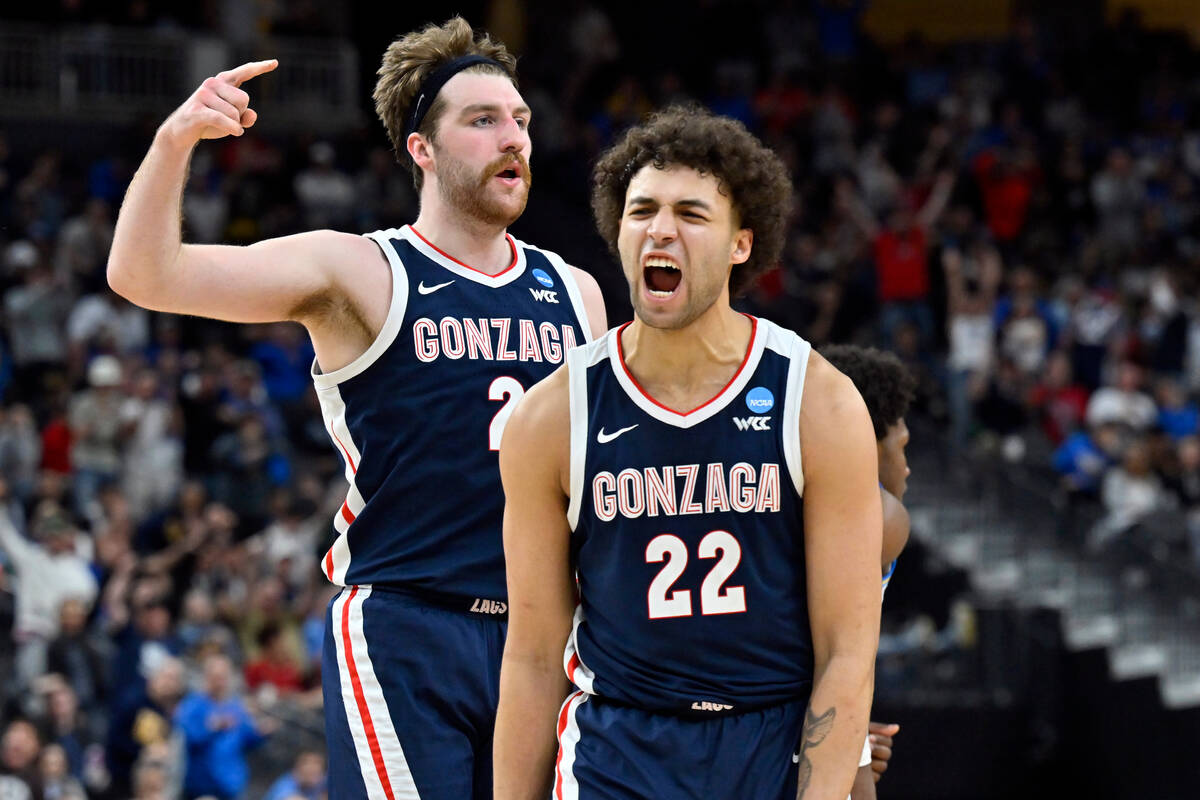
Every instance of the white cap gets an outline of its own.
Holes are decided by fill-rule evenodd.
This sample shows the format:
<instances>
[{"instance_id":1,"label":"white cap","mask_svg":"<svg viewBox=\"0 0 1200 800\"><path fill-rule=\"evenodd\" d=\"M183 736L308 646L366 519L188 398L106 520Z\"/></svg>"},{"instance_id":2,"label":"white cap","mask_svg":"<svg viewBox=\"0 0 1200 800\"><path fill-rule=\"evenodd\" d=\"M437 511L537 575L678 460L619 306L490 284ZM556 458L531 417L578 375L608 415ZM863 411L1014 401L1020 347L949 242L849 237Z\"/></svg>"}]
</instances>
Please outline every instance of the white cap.
<instances>
[{"instance_id":1,"label":"white cap","mask_svg":"<svg viewBox=\"0 0 1200 800\"><path fill-rule=\"evenodd\" d=\"M89 384L94 387L112 387L120 385L122 380L122 367L120 361L113 355L98 355L90 362L87 373Z\"/></svg>"}]
</instances>

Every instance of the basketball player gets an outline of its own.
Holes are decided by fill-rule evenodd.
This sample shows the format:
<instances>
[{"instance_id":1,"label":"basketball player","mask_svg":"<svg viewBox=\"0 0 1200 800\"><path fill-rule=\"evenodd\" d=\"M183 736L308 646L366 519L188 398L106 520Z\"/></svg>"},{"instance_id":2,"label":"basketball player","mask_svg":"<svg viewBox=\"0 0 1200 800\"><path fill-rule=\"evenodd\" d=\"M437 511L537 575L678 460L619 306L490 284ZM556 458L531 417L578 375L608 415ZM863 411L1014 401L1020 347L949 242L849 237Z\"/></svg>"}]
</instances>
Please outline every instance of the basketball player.
<instances>
[{"instance_id":1,"label":"basketball player","mask_svg":"<svg viewBox=\"0 0 1200 800\"><path fill-rule=\"evenodd\" d=\"M780 255L791 189L781 161L738 123L703 111L674 108L652 116L601 157L594 173L593 203L600 230L620 258L637 318L568 356L568 364L528 393L510 421L500 454L506 502L504 526L511 614L502 672L495 750L496 800L543 799L552 784L556 798L726 798L846 800L866 733L878 632L881 523L875 448L868 413L854 385L793 333L731 309L730 298Z\"/></svg>"},{"instance_id":2,"label":"basketball player","mask_svg":"<svg viewBox=\"0 0 1200 800\"><path fill-rule=\"evenodd\" d=\"M908 514L902 502L907 486L908 466L904 450L910 436L904 418L915 393L916 381L898 358L893 354L876 349L847 345L834 345L824 349L822 355L837 369L852 380L866 404L876 436L884 524L881 566L883 578L881 593L885 593L899 555L907 542L910 527ZM860 759L852 800L868 800L875 797L874 786L887 768L894 736L899 730L899 725L871 721L869 728L869 736Z\"/></svg>"},{"instance_id":3,"label":"basketball player","mask_svg":"<svg viewBox=\"0 0 1200 800\"><path fill-rule=\"evenodd\" d=\"M507 606L501 536L503 495L496 463L502 429L523 392L563 361L565 351L603 331L606 319L596 282L553 255L515 240L505 232L525 207L530 184L530 112L515 85L514 58L500 45L457 18L404 36L389 45L374 93L377 111L420 192L420 212L415 224L360 236L324 230L236 247L181 245L180 206L190 155L199 140L241 134L257 119L242 84L277 67L275 61L249 63L207 79L160 127L122 205L109 263L109 281L117 291L146 308L244 322L296 320L310 333L316 355L312 375L328 430L351 487L334 523L339 535L321 565L329 581L346 588L329 605L323 671L331 797L459 799L491 797L491 744Z\"/></svg>"}]
</instances>

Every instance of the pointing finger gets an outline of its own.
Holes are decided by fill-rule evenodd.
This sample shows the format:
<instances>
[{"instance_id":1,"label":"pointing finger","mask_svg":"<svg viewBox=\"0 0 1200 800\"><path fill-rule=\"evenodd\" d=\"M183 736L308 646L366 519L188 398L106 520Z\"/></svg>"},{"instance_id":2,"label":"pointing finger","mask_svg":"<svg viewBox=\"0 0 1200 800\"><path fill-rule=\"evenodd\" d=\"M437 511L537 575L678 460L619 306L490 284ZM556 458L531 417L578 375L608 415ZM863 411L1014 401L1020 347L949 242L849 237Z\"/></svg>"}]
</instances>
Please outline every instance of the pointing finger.
<instances>
[{"instance_id":1,"label":"pointing finger","mask_svg":"<svg viewBox=\"0 0 1200 800\"><path fill-rule=\"evenodd\" d=\"M278 65L278 59L271 59L266 61L250 62L220 73L218 77L236 86L250 79L274 70Z\"/></svg>"}]
</instances>

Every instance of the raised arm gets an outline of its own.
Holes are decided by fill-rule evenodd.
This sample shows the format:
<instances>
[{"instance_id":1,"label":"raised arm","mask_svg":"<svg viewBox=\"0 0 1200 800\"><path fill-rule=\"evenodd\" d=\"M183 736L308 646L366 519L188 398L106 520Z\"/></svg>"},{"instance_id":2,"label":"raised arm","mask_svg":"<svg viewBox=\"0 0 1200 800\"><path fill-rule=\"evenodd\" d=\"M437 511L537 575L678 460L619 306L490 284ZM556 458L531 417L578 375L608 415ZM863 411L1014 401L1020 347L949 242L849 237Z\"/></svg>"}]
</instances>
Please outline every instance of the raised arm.
<instances>
[{"instance_id":1,"label":"raised arm","mask_svg":"<svg viewBox=\"0 0 1200 800\"><path fill-rule=\"evenodd\" d=\"M321 230L262 242L246 247L183 244L181 236L182 197L192 150L201 140L241 134L258 119L242 83L276 68L275 60L248 63L209 78L159 127L148 153L131 182L118 216L108 263L108 280L113 289L134 303L149 309L239 322L300 321L312 330L324 324L332 330L344 325L345 319L328 319L331 311L357 302L352 287L375 283L357 291L366 298L383 294L385 311L374 316L385 317L389 276L376 245L360 236Z\"/></svg>"},{"instance_id":2,"label":"raised arm","mask_svg":"<svg viewBox=\"0 0 1200 800\"><path fill-rule=\"evenodd\" d=\"M862 232L868 239L873 240L880 234L880 227L874 215L858 195L853 183L848 179L842 179L835 184L835 204Z\"/></svg>"},{"instance_id":3,"label":"raised arm","mask_svg":"<svg viewBox=\"0 0 1200 800\"><path fill-rule=\"evenodd\" d=\"M926 201L918 213L918 223L927 230L933 227L941 216L949 201L955 182L955 174L947 169L937 175L932 189Z\"/></svg>"},{"instance_id":4,"label":"raised arm","mask_svg":"<svg viewBox=\"0 0 1200 800\"><path fill-rule=\"evenodd\" d=\"M556 718L569 689L562 662L575 604L575 588L569 562L569 528L566 517L567 505L569 445L569 415L567 373L565 366L529 390L507 423L500 451L500 465L506 498L503 529L509 600L509 624L500 677L500 696L494 739L494 795L497 800L542 800L550 795L556 746Z\"/></svg>"},{"instance_id":5,"label":"raised arm","mask_svg":"<svg viewBox=\"0 0 1200 800\"><path fill-rule=\"evenodd\" d=\"M804 514L807 592L814 654L814 683L802 737L798 797L807 800L843 800L850 792L867 729L873 686L873 668L879 633L882 519L875 440L866 406L851 382L814 351L810 358L801 407L800 434L804 479Z\"/></svg>"}]
</instances>

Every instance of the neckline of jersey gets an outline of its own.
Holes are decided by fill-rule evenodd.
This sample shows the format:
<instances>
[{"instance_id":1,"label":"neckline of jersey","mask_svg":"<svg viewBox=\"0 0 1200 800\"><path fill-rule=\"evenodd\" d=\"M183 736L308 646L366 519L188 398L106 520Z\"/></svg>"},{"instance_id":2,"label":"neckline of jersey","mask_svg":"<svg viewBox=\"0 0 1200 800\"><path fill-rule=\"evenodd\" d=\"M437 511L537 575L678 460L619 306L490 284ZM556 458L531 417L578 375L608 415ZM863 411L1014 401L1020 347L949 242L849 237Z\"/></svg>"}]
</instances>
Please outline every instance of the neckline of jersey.
<instances>
[{"instance_id":1,"label":"neckline of jersey","mask_svg":"<svg viewBox=\"0 0 1200 800\"><path fill-rule=\"evenodd\" d=\"M441 256L457 265L490 279L498 279L516 267L519 261L517 246L512 236L506 232L505 237L512 253L512 261L507 267L494 275L457 259L440 249L420 233L413 224L405 226L422 242Z\"/></svg>"},{"instance_id":2,"label":"neckline of jersey","mask_svg":"<svg viewBox=\"0 0 1200 800\"><path fill-rule=\"evenodd\" d=\"M715 404L726 396L744 373L755 352L762 349L757 347L760 328L757 317L742 312L751 322L752 330L743 360L734 374L724 387L710 399L688 411L682 412L665 405L653 397L637 380L626 364L621 337L622 333L633 321L627 322L616 329L613 334L616 340L616 360L624 374L645 400L674 417L685 419ZM720 409L715 407L714 412Z\"/></svg>"}]
</instances>

